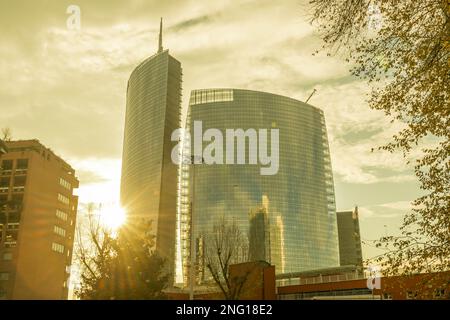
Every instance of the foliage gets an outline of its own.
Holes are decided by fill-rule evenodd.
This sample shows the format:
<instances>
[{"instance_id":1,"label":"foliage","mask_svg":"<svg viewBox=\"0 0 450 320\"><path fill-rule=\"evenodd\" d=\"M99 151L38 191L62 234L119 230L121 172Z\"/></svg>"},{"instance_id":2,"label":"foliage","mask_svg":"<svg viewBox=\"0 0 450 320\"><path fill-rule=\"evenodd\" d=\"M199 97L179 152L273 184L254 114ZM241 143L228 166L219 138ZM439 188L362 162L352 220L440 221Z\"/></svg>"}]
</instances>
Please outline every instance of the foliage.
<instances>
[{"instance_id":1,"label":"foliage","mask_svg":"<svg viewBox=\"0 0 450 320\"><path fill-rule=\"evenodd\" d=\"M378 260L384 267L383 273L387 275L450 271L450 135L450 109L449 105L450 83L449 41L450 35L450 2L446 0L429 0L425 1L407 0L311 0L312 23L318 25L318 30L324 42L324 49L343 52L354 66L351 70L351 74L366 80L373 85L369 103L371 108L383 111L390 120L404 125L391 141L380 148L391 152L402 151L405 157L413 156L414 151L427 139L435 142L432 147L423 147L416 159L415 173L425 194L414 201L413 211L406 214L401 229L401 237L382 237L376 245L387 250ZM435 286L447 284L445 279Z\"/></svg>"},{"instance_id":2,"label":"foliage","mask_svg":"<svg viewBox=\"0 0 450 320\"><path fill-rule=\"evenodd\" d=\"M103 300L118 299L122 300L129 299L164 299L165 297L162 291L168 284L170 276L165 269L165 261L154 252L154 237L149 233L137 232L130 227L120 230L116 235L109 229L101 225L98 219L90 215L88 223L88 232L84 236L79 229L77 258L81 268L81 285L75 292L80 299L88 299ZM147 223L146 228L151 230L151 224Z\"/></svg>"},{"instance_id":3,"label":"foliage","mask_svg":"<svg viewBox=\"0 0 450 320\"><path fill-rule=\"evenodd\" d=\"M11 141L12 137L12 133L10 128L8 127L6 127L1 129L1 140L6 141Z\"/></svg>"}]
</instances>

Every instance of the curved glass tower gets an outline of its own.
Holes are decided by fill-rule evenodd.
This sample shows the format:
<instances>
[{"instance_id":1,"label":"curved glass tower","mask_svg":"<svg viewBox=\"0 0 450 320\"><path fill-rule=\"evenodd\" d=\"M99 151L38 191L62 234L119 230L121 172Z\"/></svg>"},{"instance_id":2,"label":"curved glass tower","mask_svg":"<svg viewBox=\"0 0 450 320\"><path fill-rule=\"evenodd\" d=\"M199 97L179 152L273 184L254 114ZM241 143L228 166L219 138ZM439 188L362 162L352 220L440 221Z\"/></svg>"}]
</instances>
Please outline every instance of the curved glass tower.
<instances>
[{"instance_id":1,"label":"curved glass tower","mask_svg":"<svg viewBox=\"0 0 450 320\"><path fill-rule=\"evenodd\" d=\"M126 113L122 165L121 188L121 203L127 212L128 220L139 224L143 219L152 221L152 230L156 236L156 249L167 261L172 269L175 253L175 238L177 191L177 176L178 166L171 161L171 151L172 147L171 136L172 132L180 126L181 90L181 64L169 54L168 50L162 50L160 31L159 49L157 53L145 60L134 69L128 81L126 105Z\"/></svg>"},{"instance_id":2,"label":"curved glass tower","mask_svg":"<svg viewBox=\"0 0 450 320\"><path fill-rule=\"evenodd\" d=\"M232 89L211 89L207 90L195 90L191 94L186 128L193 134L195 121L202 121L203 132L211 128L219 129L224 135L223 152L225 158L225 129L268 129L279 129L279 169L275 175L261 175L260 165L249 164L247 151L245 164L205 164L183 165L181 169L179 200L179 221L189 221L192 211L194 236L198 247L197 259L201 259L201 246L198 241L212 231L213 227L222 217L237 222L243 234L248 235L250 252L249 257L260 260L267 260L276 266L276 274L339 266L339 258L334 189L327 135L323 111L306 103L283 96L262 92ZM181 236L189 233L189 222L183 227L182 223L178 244L183 257L182 261L183 267L177 266L177 271L182 270L185 276L188 272L189 250L188 236ZM202 141L203 150L212 142ZM185 152L189 151L185 145Z\"/></svg>"}]
</instances>

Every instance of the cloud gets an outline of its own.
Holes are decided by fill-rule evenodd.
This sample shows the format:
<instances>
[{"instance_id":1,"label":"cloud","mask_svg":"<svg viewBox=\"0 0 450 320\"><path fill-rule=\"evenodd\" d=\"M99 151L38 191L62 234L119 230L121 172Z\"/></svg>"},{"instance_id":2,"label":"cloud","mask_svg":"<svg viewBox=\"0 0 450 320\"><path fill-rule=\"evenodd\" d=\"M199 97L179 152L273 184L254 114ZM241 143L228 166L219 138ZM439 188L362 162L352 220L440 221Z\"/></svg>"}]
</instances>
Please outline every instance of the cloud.
<instances>
[{"instance_id":1,"label":"cloud","mask_svg":"<svg viewBox=\"0 0 450 320\"><path fill-rule=\"evenodd\" d=\"M109 179L109 178L99 175L97 172L88 170L79 169L76 172L78 179L82 182L82 186L91 184L95 184L102 183L110 180Z\"/></svg>"},{"instance_id":2,"label":"cloud","mask_svg":"<svg viewBox=\"0 0 450 320\"><path fill-rule=\"evenodd\" d=\"M411 201L397 201L393 202L385 203L363 206L358 208L359 212L361 213L360 216L362 219L375 218L379 219L380 218L384 219L401 218L408 212L411 211L412 207Z\"/></svg>"},{"instance_id":3,"label":"cloud","mask_svg":"<svg viewBox=\"0 0 450 320\"><path fill-rule=\"evenodd\" d=\"M68 161L75 170L80 182L80 187L76 191L81 203L88 203L92 202L97 203L119 203L121 160L112 158L69 158Z\"/></svg>"},{"instance_id":4,"label":"cloud","mask_svg":"<svg viewBox=\"0 0 450 320\"><path fill-rule=\"evenodd\" d=\"M208 15L199 16L197 17L188 19L180 22L173 25L168 28L169 31L177 32L184 31L187 29L209 22L211 22L214 16L214 15L210 14Z\"/></svg>"},{"instance_id":5,"label":"cloud","mask_svg":"<svg viewBox=\"0 0 450 320\"><path fill-rule=\"evenodd\" d=\"M370 217L374 216L375 213L371 210L365 207L359 207L358 209L359 217L362 219L370 218Z\"/></svg>"},{"instance_id":6,"label":"cloud","mask_svg":"<svg viewBox=\"0 0 450 320\"><path fill-rule=\"evenodd\" d=\"M396 210L406 211L411 209L412 207L412 205L410 201L399 201L395 202L392 202L379 205L381 207Z\"/></svg>"}]
</instances>

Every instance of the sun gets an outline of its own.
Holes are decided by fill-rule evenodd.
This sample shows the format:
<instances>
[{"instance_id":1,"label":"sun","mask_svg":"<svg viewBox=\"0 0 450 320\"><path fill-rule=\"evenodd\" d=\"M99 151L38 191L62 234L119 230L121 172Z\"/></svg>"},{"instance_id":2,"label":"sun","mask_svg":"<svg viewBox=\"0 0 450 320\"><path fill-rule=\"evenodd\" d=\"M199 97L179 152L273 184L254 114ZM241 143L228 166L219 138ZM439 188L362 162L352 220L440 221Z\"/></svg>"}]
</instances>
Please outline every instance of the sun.
<instances>
[{"instance_id":1,"label":"sun","mask_svg":"<svg viewBox=\"0 0 450 320\"><path fill-rule=\"evenodd\" d=\"M119 228L125 223L126 219L126 215L124 210L118 205L110 205L112 206L108 206L102 207L100 214L100 220L102 224L109 228L113 230L117 230Z\"/></svg>"}]
</instances>

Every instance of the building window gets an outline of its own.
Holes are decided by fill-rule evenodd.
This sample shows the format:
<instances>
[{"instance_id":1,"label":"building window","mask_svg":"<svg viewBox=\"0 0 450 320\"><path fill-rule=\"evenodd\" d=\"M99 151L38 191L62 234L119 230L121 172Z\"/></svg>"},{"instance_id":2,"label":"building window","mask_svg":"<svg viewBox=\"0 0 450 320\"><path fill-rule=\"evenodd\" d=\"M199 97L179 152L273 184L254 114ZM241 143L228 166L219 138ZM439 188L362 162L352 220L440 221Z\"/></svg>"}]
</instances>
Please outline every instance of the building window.
<instances>
[{"instance_id":1,"label":"building window","mask_svg":"<svg viewBox=\"0 0 450 320\"><path fill-rule=\"evenodd\" d=\"M21 169L19 170L26 169L28 168L28 159L18 159L17 162L16 169Z\"/></svg>"},{"instance_id":2,"label":"building window","mask_svg":"<svg viewBox=\"0 0 450 320\"><path fill-rule=\"evenodd\" d=\"M13 204L12 204L16 210L17 209L20 208L23 202L24 195L22 194L13 194L12 199Z\"/></svg>"},{"instance_id":3,"label":"building window","mask_svg":"<svg viewBox=\"0 0 450 320\"><path fill-rule=\"evenodd\" d=\"M52 245L52 250L59 253L63 254L64 252L64 246L58 243L53 242Z\"/></svg>"},{"instance_id":4,"label":"building window","mask_svg":"<svg viewBox=\"0 0 450 320\"><path fill-rule=\"evenodd\" d=\"M13 166L13 161L11 160L3 160L1 165L1 169L5 171L11 171Z\"/></svg>"},{"instance_id":5,"label":"building window","mask_svg":"<svg viewBox=\"0 0 450 320\"><path fill-rule=\"evenodd\" d=\"M14 178L13 191L16 192L23 192L26 184L26 176L15 176Z\"/></svg>"},{"instance_id":6,"label":"building window","mask_svg":"<svg viewBox=\"0 0 450 320\"><path fill-rule=\"evenodd\" d=\"M4 178L0 178L0 193L8 193L9 189L10 181L10 177L2 177Z\"/></svg>"},{"instance_id":7,"label":"building window","mask_svg":"<svg viewBox=\"0 0 450 320\"><path fill-rule=\"evenodd\" d=\"M58 200L63 203L67 205L69 204L69 198L59 193L58 194Z\"/></svg>"},{"instance_id":8,"label":"building window","mask_svg":"<svg viewBox=\"0 0 450 320\"><path fill-rule=\"evenodd\" d=\"M69 182L62 178L60 178L60 182L59 180L60 185L69 190L71 190L71 184Z\"/></svg>"},{"instance_id":9,"label":"building window","mask_svg":"<svg viewBox=\"0 0 450 320\"><path fill-rule=\"evenodd\" d=\"M8 200L8 195L1 195L0 193L0 206L1 206L5 205Z\"/></svg>"},{"instance_id":10,"label":"building window","mask_svg":"<svg viewBox=\"0 0 450 320\"><path fill-rule=\"evenodd\" d=\"M2 177L0 180L0 187L9 187L10 183L10 177Z\"/></svg>"},{"instance_id":11,"label":"building window","mask_svg":"<svg viewBox=\"0 0 450 320\"><path fill-rule=\"evenodd\" d=\"M54 226L54 233L60 236L65 237L66 235L66 231L65 229L58 226Z\"/></svg>"},{"instance_id":12,"label":"building window","mask_svg":"<svg viewBox=\"0 0 450 320\"><path fill-rule=\"evenodd\" d=\"M16 210L17 211L10 212L9 215L9 223L14 224L19 224L20 222L21 216L21 212Z\"/></svg>"},{"instance_id":13,"label":"building window","mask_svg":"<svg viewBox=\"0 0 450 320\"><path fill-rule=\"evenodd\" d=\"M25 186L26 184L26 176L15 176L14 179L14 186L16 187L21 186Z\"/></svg>"},{"instance_id":14,"label":"building window","mask_svg":"<svg viewBox=\"0 0 450 320\"><path fill-rule=\"evenodd\" d=\"M64 221L67 221L68 217L67 213L64 212L58 209L56 211L56 216L60 219Z\"/></svg>"},{"instance_id":15,"label":"building window","mask_svg":"<svg viewBox=\"0 0 450 320\"><path fill-rule=\"evenodd\" d=\"M3 259L4 261L8 261L12 260L12 254L11 252L7 252L3 254Z\"/></svg>"},{"instance_id":16,"label":"building window","mask_svg":"<svg viewBox=\"0 0 450 320\"><path fill-rule=\"evenodd\" d=\"M9 272L0 272L0 281L8 281L9 279Z\"/></svg>"}]
</instances>

